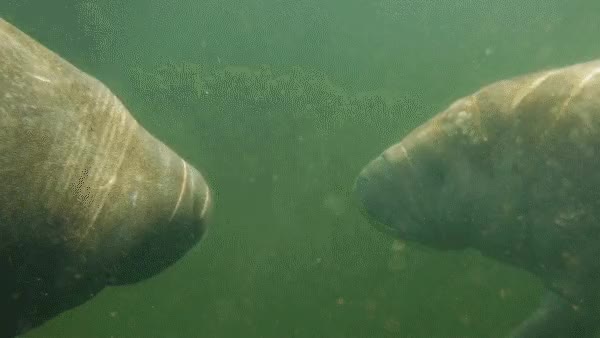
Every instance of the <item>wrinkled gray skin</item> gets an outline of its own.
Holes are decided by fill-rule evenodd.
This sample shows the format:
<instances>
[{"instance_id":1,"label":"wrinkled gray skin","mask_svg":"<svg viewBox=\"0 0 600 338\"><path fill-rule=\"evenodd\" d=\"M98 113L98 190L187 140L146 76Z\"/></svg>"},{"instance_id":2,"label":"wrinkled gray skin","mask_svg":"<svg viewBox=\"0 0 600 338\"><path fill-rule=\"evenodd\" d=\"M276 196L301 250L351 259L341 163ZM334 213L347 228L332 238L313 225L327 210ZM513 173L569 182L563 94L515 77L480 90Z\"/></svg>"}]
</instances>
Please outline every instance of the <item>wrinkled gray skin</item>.
<instances>
[{"instance_id":1,"label":"wrinkled gray skin","mask_svg":"<svg viewBox=\"0 0 600 338\"><path fill-rule=\"evenodd\" d=\"M594 336L600 324L600 60L564 68L531 74L492 84L467 97L460 99L387 150L364 168L355 182L355 191L366 213L376 226L395 237L418 242L439 249L477 248L485 255L526 270L540 277L549 292L536 312L511 333L511 337L581 337Z\"/></svg>"},{"instance_id":2,"label":"wrinkled gray skin","mask_svg":"<svg viewBox=\"0 0 600 338\"><path fill-rule=\"evenodd\" d=\"M117 98L100 82L77 69L0 18L0 314L0 337L12 337L88 300L106 286L133 283L154 275L173 263L199 241L205 231L205 218L210 205L210 192L201 174L143 129L132 117Z\"/></svg>"}]
</instances>

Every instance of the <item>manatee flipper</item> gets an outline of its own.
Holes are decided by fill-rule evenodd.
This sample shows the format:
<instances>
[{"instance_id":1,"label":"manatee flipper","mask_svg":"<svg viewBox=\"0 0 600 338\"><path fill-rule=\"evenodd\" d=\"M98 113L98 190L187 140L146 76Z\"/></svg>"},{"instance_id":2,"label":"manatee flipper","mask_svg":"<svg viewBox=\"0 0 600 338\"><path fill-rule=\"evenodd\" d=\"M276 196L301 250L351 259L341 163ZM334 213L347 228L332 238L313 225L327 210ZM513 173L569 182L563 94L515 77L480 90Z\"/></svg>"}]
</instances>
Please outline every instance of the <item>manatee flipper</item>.
<instances>
[{"instance_id":1,"label":"manatee flipper","mask_svg":"<svg viewBox=\"0 0 600 338\"><path fill-rule=\"evenodd\" d=\"M155 275L179 259L202 238L206 228L206 220L211 203L209 188L201 173L141 127L117 97L101 82L78 69L13 26L0 18L0 314L0 337L5 338L20 334L93 297L106 286L133 283Z\"/></svg>"},{"instance_id":2,"label":"manatee flipper","mask_svg":"<svg viewBox=\"0 0 600 338\"><path fill-rule=\"evenodd\" d=\"M539 307L533 312L531 316L521 323L518 327L513 330L509 336L511 338L578 338L595 337L595 333L598 328L600 321L589 311L573 305L552 291L547 291L543 298Z\"/></svg>"}]
</instances>

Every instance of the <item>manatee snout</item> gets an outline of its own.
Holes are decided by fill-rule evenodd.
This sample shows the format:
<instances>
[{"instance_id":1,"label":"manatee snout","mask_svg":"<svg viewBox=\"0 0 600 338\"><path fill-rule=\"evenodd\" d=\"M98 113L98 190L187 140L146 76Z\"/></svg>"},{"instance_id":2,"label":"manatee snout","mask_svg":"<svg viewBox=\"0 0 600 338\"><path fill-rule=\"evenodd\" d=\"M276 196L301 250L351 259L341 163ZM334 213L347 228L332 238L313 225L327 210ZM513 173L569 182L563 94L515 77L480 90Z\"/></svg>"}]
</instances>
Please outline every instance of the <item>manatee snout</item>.
<instances>
[{"instance_id":1,"label":"manatee snout","mask_svg":"<svg viewBox=\"0 0 600 338\"><path fill-rule=\"evenodd\" d=\"M123 255L114 262L110 262L107 268L107 282L111 285L122 285L135 283L158 274L186 254L188 250L201 240L206 233L211 215L213 206L211 191L202 174L184 161L180 160L181 166L177 171L182 173L177 181L171 183L171 189L162 188L162 193L153 190L155 200L147 208L147 213L154 216L145 219L145 231L132 236L130 227L124 227L126 238L122 244L117 239L115 247L128 248L127 252L121 249ZM136 244L126 244L129 239L133 240Z\"/></svg>"},{"instance_id":2,"label":"manatee snout","mask_svg":"<svg viewBox=\"0 0 600 338\"><path fill-rule=\"evenodd\" d=\"M212 213L213 203L210 189L203 176L198 170L187 164L187 168L189 171L189 176L184 183L187 187L182 187L179 200L178 199L179 204L184 204L182 200L186 197L185 190L189 190L189 203L191 203L189 210L185 209L183 210L182 214L183 221L190 225L195 231L199 240L204 235L207 229L207 223L209 223ZM176 217L180 213L174 209L172 217Z\"/></svg>"},{"instance_id":3,"label":"manatee snout","mask_svg":"<svg viewBox=\"0 0 600 338\"><path fill-rule=\"evenodd\" d=\"M455 238L451 229L451 221L446 219L442 220L442 216L451 214L455 204L451 201L457 190L449 178L454 175L456 164L436 155L439 149L411 134L402 141L392 146L365 166L356 179L354 189L356 197L370 222L379 230L396 238L413 241L445 249L461 247L462 241Z\"/></svg>"},{"instance_id":4,"label":"manatee snout","mask_svg":"<svg viewBox=\"0 0 600 338\"><path fill-rule=\"evenodd\" d=\"M378 229L395 237L405 238L410 235L410 228L418 227L414 208L419 190L415 183L419 179L410 163L406 158L400 159L394 152L400 149L389 149L362 169L355 182L354 192L363 212L373 224Z\"/></svg>"},{"instance_id":5,"label":"manatee snout","mask_svg":"<svg viewBox=\"0 0 600 338\"><path fill-rule=\"evenodd\" d=\"M354 191L362 210L370 219L381 223L388 224L394 223L396 217L393 211L400 212L391 204L396 201L398 196L397 187L398 180L394 178L393 166L381 156L379 156L362 169L355 182Z\"/></svg>"}]
</instances>

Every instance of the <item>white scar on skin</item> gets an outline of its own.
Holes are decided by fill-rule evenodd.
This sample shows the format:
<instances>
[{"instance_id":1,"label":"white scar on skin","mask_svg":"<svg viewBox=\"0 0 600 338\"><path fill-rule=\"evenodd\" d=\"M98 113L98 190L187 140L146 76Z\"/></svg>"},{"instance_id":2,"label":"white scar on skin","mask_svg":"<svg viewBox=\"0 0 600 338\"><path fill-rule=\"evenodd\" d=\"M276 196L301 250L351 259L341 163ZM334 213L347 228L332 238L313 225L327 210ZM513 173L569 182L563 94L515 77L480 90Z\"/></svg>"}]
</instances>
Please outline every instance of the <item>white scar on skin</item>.
<instances>
[{"instance_id":1,"label":"white scar on skin","mask_svg":"<svg viewBox=\"0 0 600 338\"><path fill-rule=\"evenodd\" d=\"M210 200L210 190L208 186L208 184L205 185L206 189L205 194L206 198L205 199L203 208L200 215L201 219L202 217L203 219L207 211L211 201Z\"/></svg>"},{"instance_id":2,"label":"white scar on skin","mask_svg":"<svg viewBox=\"0 0 600 338\"><path fill-rule=\"evenodd\" d=\"M48 83L49 83L53 82L47 78L43 77L39 75L27 73L27 74L40 81Z\"/></svg>"},{"instance_id":3,"label":"white scar on skin","mask_svg":"<svg viewBox=\"0 0 600 338\"><path fill-rule=\"evenodd\" d=\"M591 72L584 77L576 87L574 87L569 96L564 102L558 114L557 113L557 118L558 118L563 115L573 98L577 96L583 89L587 83L600 73L600 67L596 68L594 68Z\"/></svg>"},{"instance_id":4,"label":"white scar on skin","mask_svg":"<svg viewBox=\"0 0 600 338\"><path fill-rule=\"evenodd\" d=\"M531 84L520 91L518 93L513 100L511 106L511 111L515 109L521 102L524 98L530 94L540 85L547 79L552 75L553 75L559 71L558 70L550 71L535 79Z\"/></svg>"},{"instance_id":5,"label":"white scar on skin","mask_svg":"<svg viewBox=\"0 0 600 338\"><path fill-rule=\"evenodd\" d=\"M123 162L129 146L132 136L135 132L137 128L137 123L131 120L129 128L125 132L125 140L123 141L121 151L118 157L116 164L113 169L113 174L109 180L109 184L105 190L101 190L102 194L100 201L90 221L83 234L82 239L86 238L90 231L94 228L96 220L104 206L111 189L110 189L115 182L116 175L117 175ZM121 119L121 123L124 127L125 119L124 117Z\"/></svg>"},{"instance_id":6,"label":"white scar on skin","mask_svg":"<svg viewBox=\"0 0 600 338\"><path fill-rule=\"evenodd\" d=\"M177 211L180 205L185 189L187 182L187 177L188 173L187 164L184 160L182 160L183 168L183 177L179 195L177 202L173 211L169 219L169 222L171 222Z\"/></svg>"},{"instance_id":7,"label":"white scar on skin","mask_svg":"<svg viewBox=\"0 0 600 338\"><path fill-rule=\"evenodd\" d=\"M405 146L401 143L400 143L397 145L401 148L400 149L404 155L410 167L411 167L414 171L415 167L411 158L409 155L407 150Z\"/></svg>"}]
</instances>

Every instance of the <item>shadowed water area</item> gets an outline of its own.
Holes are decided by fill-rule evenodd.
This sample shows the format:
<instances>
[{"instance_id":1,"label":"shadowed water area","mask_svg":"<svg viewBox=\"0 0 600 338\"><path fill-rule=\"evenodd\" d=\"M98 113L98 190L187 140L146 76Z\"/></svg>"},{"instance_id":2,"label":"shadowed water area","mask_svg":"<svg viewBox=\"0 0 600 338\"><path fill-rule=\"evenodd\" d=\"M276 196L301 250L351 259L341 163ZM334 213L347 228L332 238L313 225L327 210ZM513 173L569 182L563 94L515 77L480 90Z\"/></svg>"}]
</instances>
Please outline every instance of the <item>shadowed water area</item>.
<instances>
[{"instance_id":1,"label":"shadowed water area","mask_svg":"<svg viewBox=\"0 0 600 338\"><path fill-rule=\"evenodd\" d=\"M340 337L502 337L537 306L542 290L540 282L529 274L485 258L475 251L441 252L389 238L372 227L361 213L352 194L353 181L366 163L453 101L490 82L528 72L597 58L600 5L597 1L547 1L542 4L513 1L481 3L465 1L410 2L406 1L178 1L11 1L0 3L0 15L81 69L100 79L119 96L141 125L203 172L213 191L216 206L206 237L175 265L153 278L134 285L107 288L86 304L66 312L22 337Z\"/></svg>"}]
</instances>

